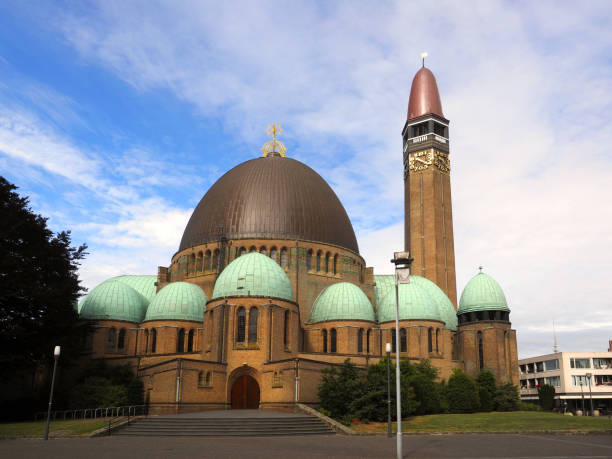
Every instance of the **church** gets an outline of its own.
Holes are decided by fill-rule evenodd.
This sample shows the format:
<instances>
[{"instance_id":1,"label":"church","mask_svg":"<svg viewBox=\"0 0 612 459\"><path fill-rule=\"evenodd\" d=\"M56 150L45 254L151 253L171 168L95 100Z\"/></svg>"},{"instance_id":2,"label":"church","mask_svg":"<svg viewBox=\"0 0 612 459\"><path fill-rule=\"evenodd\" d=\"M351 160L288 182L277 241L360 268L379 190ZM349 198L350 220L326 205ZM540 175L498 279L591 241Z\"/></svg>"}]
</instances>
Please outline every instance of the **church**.
<instances>
[{"instance_id":1,"label":"church","mask_svg":"<svg viewBox=\"0 0 612 459\"><path fill-rule=\"evenodd\" d=\"M287 156L286 148L277 138L281 128L274 124L268 129L272 139L263 146L263 156L243 162L221 176L205 194L193 212L169 266L159 267L156 275L126 275L108 279L91 290L77 305L81 319L91 321L93 331L83 352L91 359L103 359L112 364L130 364L144 384L146 403L182 410L289 407L297 403L317 405L321 370L349 359L362 368L379 361L385 354L386 342L403 358L415 362L428 357L445 380L456 367L474 377L483 369L491 370L499 381L519 382L516 332L511 327L508 304L500 285L481 269L465 286L457 304L450 178L451 171L449 121L444 115L434 74L423 65L414 76L403 131L403 174L405 194L405 249L413 259L409 284L399 284L399 343L395 334L396 297L394 275L377 275L361 255L349 216L334 191L318 173L305 164Z\"/></svg>"}]
</instances>

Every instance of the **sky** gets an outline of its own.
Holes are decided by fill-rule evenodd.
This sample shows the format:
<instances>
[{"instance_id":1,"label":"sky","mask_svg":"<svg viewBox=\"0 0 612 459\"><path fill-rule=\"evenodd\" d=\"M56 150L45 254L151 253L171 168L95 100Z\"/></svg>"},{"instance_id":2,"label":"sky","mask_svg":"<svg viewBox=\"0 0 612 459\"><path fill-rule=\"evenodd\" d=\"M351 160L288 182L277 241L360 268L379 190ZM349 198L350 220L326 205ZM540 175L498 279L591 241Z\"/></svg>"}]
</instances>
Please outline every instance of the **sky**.
<instances>
[{"instance_id":1,"label":"sky","mask_svg":"<svg viewBox=\"0 0 612 459\"><path fill-rule=\"evenodd\" d=\"M428 51L427 66L436 74L445 116L450 119L451 178L458 292L478 271L478 265L499 282L507 296L521 358L553 352L553 319L560 349L564 351L603 351L612 337L612 201L608 186L612 180L612 8L609 1L588 1L583 9L568 1L455 1L191 1L38 1L0 3L0 173L28 196L33 210L47 217L53 231L71 229L74 245L87 243L89 254L79 270L83 285L90 289L103 280L119 274L157 274L157 267L169 265L190 214L205 192L223 173L243 161L260 156L269 123L281 123L288 156L308 164L326 179L344 204L354 226L362 255L377 274L392 273L391 254L403 248L402 132L412 79L420 65L420 52Z\"/></svg>"}]
</instances>

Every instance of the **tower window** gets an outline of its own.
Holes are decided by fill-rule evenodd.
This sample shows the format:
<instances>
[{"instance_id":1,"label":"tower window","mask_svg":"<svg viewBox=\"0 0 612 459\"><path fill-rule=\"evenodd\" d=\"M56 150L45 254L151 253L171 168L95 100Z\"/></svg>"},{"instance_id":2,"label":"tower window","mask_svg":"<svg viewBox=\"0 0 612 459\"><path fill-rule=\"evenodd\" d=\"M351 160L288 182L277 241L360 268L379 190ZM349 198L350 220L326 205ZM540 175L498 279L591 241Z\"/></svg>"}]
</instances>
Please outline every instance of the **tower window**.
<instances>
[{"instance_id":1,"label":"tower window","mask_svg":"<svg viewBox=\"0 0 612 459\"><path fill-rule=\"evenodd\" d=\"M428 330L428 351L429 353L433 352L433 341L432 330L430 327Z\"/></svg>"},{"instance_id":2,"label":"tower window","mask_svg":"<svg viewBox=\"0 0 612 459\"><path fill-rule=\"evenodd\" d=\"M178 354L184 352L185 331L184 329L180 329L178 333L177 350Z\"/></svg>"},{"instance_id":3,"label":"tower window","mask_svg":"<svg viewBox=\"0 0 612 459\"><path fill-rule=\"evenodd\" d=\"M156 329L152 329L151 334L151 353L155 353L156 351L156 342L157 334Z\"/></svg>"},{"instance_id":4,"label":"tower window","mask_svg":"<svg viewBox=\"0 0 612 459\"><path fill-rule=\"evenodd\" d=\"M391 329L392 347L392 352L396 353L397 351L397 346L395 329Z\"/></svg>"},{"instance_id":5,"label":"tower window","mask_svg":"<svg viewBox=\"0 0 612 459\"><path fill-rule=\"evenodd\" d=\"M276 262L278 261L277 258L277 251L276 247L272 247L270 250L270 258Z\"/></svg>"},{"instance_id":6,"label":"tower window","mask_svg":"<svg viewBox=\"0 0 612 459\"><path fill-rule=\"evenodd\" d=\"M308 250L306 257L306 265L308 270L312 269L312 260L313 252L311 248L310 250Z\"/></svg>"},{"instance_id":7,"label":"tower window","mask_svg":"<svg viewBox=\"0 0 612 459\"><path fill-rule=\"evenodd\" d=\"M188 337L187 351L189 352L193 352L194 342L194 331L192 328L189 332Z\"/></svg>"},{"instance_id":8,"label":"tower window","mask_svg":"<svg viewBox=\"0 0 612 459\"><path fill-rule=\"evenodd\" d=\"M258 331L258 310L256 307L252 307L249 312L249 326L248 341L250 344L257 343Z\"/></svg>"},{"instance_id":9,"label":"tower window","mask_svg":"<svg viewBox=\"0 0 612 459\"><path fill-rule=\"evenodd\" d=\"M427 122L422 123L418 124L412 126L412 133L413 133L412 137L416 137L427 134L428 133L428 129Z\"/></svg>"},{"instance_id":10,"label":"tower window","mask_svg":"<svg viewBox=\"0 0 612 459\"><path fill-rule=\"evenodd\" d=\"M337 333L336 329L331 329L330 332L330 352L332 353L336 353L337 351Z\"/></svg>"},{"instance_id":11,"label":"tower window","mask_svg":"<svg viewBox=\"0 0 612 459\"><path fill-rule=\"evenodd\" d=\"M110 328L108 332L107 341L107 347L114 349L115 345L116 336L116 332L115 328Z\"/></svg>"},{"instance_id":12,"label":"tower window","mask_svg":"<svg viewBox=\"0 0 612 459\"><path fill-rule=\"evenodd\" d=\"M335 275L337 274L338 262L338 255L336 254L333 259L333 274Z\"/></svg>"},{"instance_id":13,"label":"tower window","mask_svg":"<svg viewBox=\"0 0 612 459\"><path fill-rule=\"evenodd\" d=\"M237 313L237 328L236 341L240 343L244 343L245 339L246 327L246 312L244 308L240 306Z\"/></svg>"},{"instance_id":14,"label":"tower window","mask_svg":"<svg viewBox=\"0 0 612 459\"><path fill-rule=\"evenodd\" d=\"M445 126L441 124L437 123L434 123L434 133L441 136L446 137L445 132Z\"/></svg>"},{"instance_id":15,"label":"tower window","mask_svg":"<svg viewBox=\"0 0 612 459\"><path fill-rule=\"evenodd\" d=\"M320 251L318 251L316 257L316 270L318 273L321 269L321 262L322 252Z\"/></svg>"},{"instance_id":16,"label":"tower window","mask_svg":"<svg viewBox=\"0 0 612 459\"><path fill-rule=\"evenodd\" d=\"M366 351L369 355L370 351L370 345L371 329L368 329L366 335Z\"/></svg>"},{"instance_id":17,"label":"tower window","mask_svg":"<svg viewBox=\"0 0 612 459\"><path fill-rule=\"evenodd\" d=\"M406 329L402 328L401 330L400 328L400 352L407 352L407 336Z\"/></svg>"},{"instance_id":18,"label":"tower window","mask_svg":"<svg viewBox=\"0 0 612 459\"><path fill-rule=\"evenodd\" d=\"M364 331L363 329L359 329L358 332L357 347L357 351L358 353L362 353L363 351L363 339Z\"/></svg>"},{"instance_id":19,"label":"tower window","mask_svg":"<svg viewBox=\"0 0 612 459\"><path fill-rule=\"evenodd\" d=\"M322 350L323 353L327 353L328 352L327 335L327 330L323 329L325 330L322 330L322 345L323 343Z\"/></svg>"},{"instance_id":20,"label":"tower window","mask_svg":"<svg viewBox=\"0 0 612 459\"><path fill-rule=\"evenodd\" d=\"M478 347L479 367L481 371L484 367L483 344L482 333L482 332L478 332L477 335Z\"/></svg>"},{"instance_id":21,"label":"tower window","mask_svg":"<svg viewBox=\"0 0 612 459\"><path fill-rule=\"evenodd\" d=\"M287 250L284 246L281 250L280 263L282 268L286 268L288 265L287 254Z\"/></svg>"},{"instance_id":22,"label":"tower window","mask_svg":"<svg viewBox=\"0 0 612 459\"><path fill-rule=\"evenodd\" d=\"M118 346L117 344L118 349L123 350L125 347L125 339L126 331L125 329L121 329L119 332L118 337Z\"/></svg>"},{"instance_id":23,"label":"tower window","mask_svg":"<svg viewBox=\"0 0 612 459\"><path fill-rule=\"evenodd\" d=\"M267 250L265 246L261 246L259 250L259 254L260 253L264 255L265 255L267 254Z\"/></svg>"},{"instance_id":24,"label":"tower window","mask_svg":"<svg viewBox=\"0 0 612 459\"><path fill-rule=\"evenodd\" d=\"M285 310L284 315L284 330L283 339L284 347L287 348L289 343L289 323L290 325L289 314L290 314L288 310Z\"/></svg>"}]
</instances>

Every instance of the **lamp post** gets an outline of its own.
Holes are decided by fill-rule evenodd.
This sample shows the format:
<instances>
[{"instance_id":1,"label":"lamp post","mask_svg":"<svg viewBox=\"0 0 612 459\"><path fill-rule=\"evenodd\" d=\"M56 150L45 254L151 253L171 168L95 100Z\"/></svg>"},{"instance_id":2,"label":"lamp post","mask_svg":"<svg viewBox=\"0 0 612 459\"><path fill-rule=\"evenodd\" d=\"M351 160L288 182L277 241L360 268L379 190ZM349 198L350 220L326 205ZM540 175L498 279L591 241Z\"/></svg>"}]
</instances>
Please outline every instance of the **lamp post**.
<instances>
[{"instance_id":1,"label":"lamp post","mask_svg":"<svg viewBox=\"0 0 612 459\"><path fill-rule=\"evenodd\" d=\"M49 431L50 419L53 395L55 378L57 365L61 350L60 346L55 346L54 351L54 363L52 377L51 387L48 408L47 418L45 428L44 440L48 440Z\"/></svg>"},{"instance_id":2,"label":"lamp post","mask_svg":"<svg viewBox=\"0 0 612 459\"><path fill-rule=\"evenodd\" d=\"M391 388L390 379L390 360L391 344L386 342L387 367L387 389L388 401L387 399L388 407L388 431L387 436L392 438L392 428L391 407L391 401L390 386Z\"/></svg>"},{"instance_id":3,"label":"lamp post","mask_svg":"<svg viewBox=\"0 0 612 459\"><path fill-rule=\"evenodd\" d=\"M408 284L410 281L410 265L413 260L410 256L409 252L395 252L394 257L391 261L395 266L395 294L396 318L395 323L396 347L400 342L399 331L399 284ZM395 348L396 358L396 395L397 417L397 458L402 459L402 436L401 423L402 419L401 412L401 394L400 371L400 352Z\"/></svg>"},{"instance_id":4,"label":"lamp post","mask_svg":"<svg viewBox=\"0 0 612 459\"><path fill-rule=\"evenodd\" d=\"M588 382L589 388L590 408L590 416L594 416L593 402L592 398L591 383L592 373L586 373L586 375Z\"/></svg>"},{"instance_id":5,"label":"lamp post","mask_svg":"<svg viewBox=\"0 0 612 459\"><path fill-rule=\"evenodd\" d=\"M580 383L579 384L581 389L582 405L582 415L584 416L585 407L584 406L584 397L583 388L584 382L581 377Z\"/></svg>"}]
</instances>

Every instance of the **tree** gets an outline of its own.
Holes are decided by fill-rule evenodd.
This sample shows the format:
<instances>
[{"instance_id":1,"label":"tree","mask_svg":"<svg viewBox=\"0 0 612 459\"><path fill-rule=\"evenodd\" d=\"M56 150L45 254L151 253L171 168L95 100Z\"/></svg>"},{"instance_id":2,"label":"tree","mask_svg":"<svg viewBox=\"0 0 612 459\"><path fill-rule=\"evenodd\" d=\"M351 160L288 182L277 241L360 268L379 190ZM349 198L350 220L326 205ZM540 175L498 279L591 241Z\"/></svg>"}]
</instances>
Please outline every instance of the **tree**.
<instances>
[{"instance_id":1,"label":"tree","mask_svg":"<svg viewBox=\"0 0 612 459\"><path fill-rule=\"evenodd\" d=\"M497 386L494 401L495 411L514 411L518 410L519 406L519 396L518 387L509 382Z\"/></svg>"},{"instance_id":2,"label":"tree","mask_svg":"<svg viewBox=\"0 0 612 459\"><path fill-rule=\"evenodd\" d=\"M538 387L538 393L539 401L541 406L544 411L551 411L554 405L555 389L553 385L545 384Z\"/></svg>"},{"instance_id":3,"label":"tree","mask_svg":"<svg viewBox=\"0 0 612 459\"><path fill-rule=\"evenodd\" d=\"M363 385L358 368L347 358L340 368L333 367L322 370L322 378L318 393L321 407L329 412L331 417L339 419L351 414L351 403L362 395Z\"/></svg>"},{"instance_id":4,"label":"tree","mask_svg":"<svg viewBox=\"0 0 612 459\"><path fill-rule=\"evenodd\" d=\"M35 371L42 364L52 362L53 345L62 345L62 360L77 353L85 330L79 324L74 305L84 288L80 286L77 272L80 260L86 255L86 246L72 247L69 230L54 234L47 226L47 219L34 213L29 206L29 198L20 196L14 191L18 188L0 176L0 379L7 380L17 371Z\"/></svg>"},{"instance_id":5,"label":"tree","mask_svg":"<svg viewBox=\"0 0 612 459\"><path fill-rule=\"evenodd\" d=\"M449 406L449 410L453 413L468 413L477 411L479 408L479 397L475 382L459 368L455 368L449 378L446 390Z\"/></svg>"},{"instance_id":6,"label":"tree","mask_svg":"<svg viewBox=\"0 0 612 459\"><path fill-rule=\"evenodd\" d=\"M496 392L496 380L494 374L488 370L482 370L477 377L478 391L481 411L492 411L494 408L494 399Z\"/></svg>"}]
</instances>

